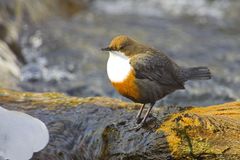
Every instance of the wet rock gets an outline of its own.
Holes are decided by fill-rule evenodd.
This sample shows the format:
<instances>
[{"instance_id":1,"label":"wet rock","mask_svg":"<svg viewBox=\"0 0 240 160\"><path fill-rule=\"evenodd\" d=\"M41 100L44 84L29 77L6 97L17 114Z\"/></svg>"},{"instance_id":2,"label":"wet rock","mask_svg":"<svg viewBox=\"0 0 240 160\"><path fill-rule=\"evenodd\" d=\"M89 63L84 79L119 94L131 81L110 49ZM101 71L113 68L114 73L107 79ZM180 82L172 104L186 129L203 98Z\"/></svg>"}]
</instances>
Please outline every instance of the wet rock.
<instances>
[{"instance_id":1,"label":"wet rock","mask_svg":"<svg viewBox=\"0 0 240 160\"><path fill-rule=\"evenodd\" d=\"M59 93L41 93L17 92L8 90L0 89L0 105L9 109L14 109L25 112L40 119L47 125L50 135L50 141L47 147L40 152L34 155L33 159L47 159L51 160L66 159L158 159L184 159L219 158L224 157L227 159L238 159L240 150L238 145L239 141L239 111L240 103L236 102L207 107L185 108L174 106L163 107L153 110L153 115L148 120L146 125L138 131L132 129L135 125L134 121L137 110L140 106L139 104L129 103L114 99L101 97L94 97L84 98L68 97Z\"/></svg>"},{"instance_id":2,"label":"wet rock","mask_svg":"<svg viewBox=\"0 0 240 160\"><path fill-rule=\"evenodd\" d=\"M25 64L26 62L26 60L22 52L20 43L18 42L19 30L18 30L16 25L11 21L5 20L3 22L2 18L4 19L6 17L2 17L1 13L0 14L0 40L4 41L8 46L9 48L17 58L20 63ZM1 5L0 7L1 9Z\"/></svg>"},{"instance_id":3,"label":"wet rock","mask_svg":"<svg viewBox=\"0 0 240 160\"><path fill-rule=\"evenodd\" d=\"M2 87L6 87L10 88L15 89L17 88L17 84L19 80L20 74L20 64L14 53L13 53L5 42L0 40L0 76L0 86Z\"/></svg>"},{"instance_id":4,"label":"wet rock","mask_svg":"<svg viewBox=\"0 0 240 160\"><path fill-rule=\"evenodd\" d=\"M10 17L9 16L6 10L8 9L3 6L2 5L3 1L0 1L0 53L0 66L1 70L0 71L0 86L2 87L6 87L14 89L18 88L17 83L19 82L20 74L20 69L21 65L26 63L26 61L21 51L21 47L19 42L18 41L18 30L16 26L12 21L8 19Z\"/></svg>"},{"instance_id":5,"label":"wet rock","mask_svg":"<svg viewBox=\"0 0 240 160\"><path fill-rule=\"evenodd\" d=\"M68 18L76 14L89 8L89 4L90 5L92 0L54 0L50 1L44 0L40 2L41 1L37 1L21 0L22 1L14 0L10 1L6 0L1 0L0 3L0 8L2 9L2 13L6 15L5 16L9 17L13 16L14 17L18 17L15 19L21 23L20 21L29 21L38 22L44 20L45 20L50 17L57 16L64 17ZM23 13L25 17L23 19Z\"/></svg>"}]
</instances>

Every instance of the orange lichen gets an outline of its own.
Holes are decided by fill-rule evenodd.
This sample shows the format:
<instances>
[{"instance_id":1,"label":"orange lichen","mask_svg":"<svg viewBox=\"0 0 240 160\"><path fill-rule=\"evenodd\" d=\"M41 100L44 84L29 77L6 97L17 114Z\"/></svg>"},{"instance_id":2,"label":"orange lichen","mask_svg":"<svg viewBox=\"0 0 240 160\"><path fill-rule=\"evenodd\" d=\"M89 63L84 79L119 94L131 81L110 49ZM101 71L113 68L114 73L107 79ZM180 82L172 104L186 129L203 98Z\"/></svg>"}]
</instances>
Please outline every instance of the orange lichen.
<instances>
[{"instance_id":1,"label":"orange lichen","mask_svg":"<svg viewBox=\"0 0 240 160\"><path fill-rule=\"evenodd\" d=\"M160 127L157 131L159 132L163 132L166 134L166 138L169 144L170 149L175 158L180 159L184 157L190 157L195 158L202 155L213 155L226 154L227 156L231 156L231 158L235 158L240 156L240 102L233 102L224 104L206 107L201 107L191 108L179 113L174 114L169 117Z\"/></svg>"}]
</instances>

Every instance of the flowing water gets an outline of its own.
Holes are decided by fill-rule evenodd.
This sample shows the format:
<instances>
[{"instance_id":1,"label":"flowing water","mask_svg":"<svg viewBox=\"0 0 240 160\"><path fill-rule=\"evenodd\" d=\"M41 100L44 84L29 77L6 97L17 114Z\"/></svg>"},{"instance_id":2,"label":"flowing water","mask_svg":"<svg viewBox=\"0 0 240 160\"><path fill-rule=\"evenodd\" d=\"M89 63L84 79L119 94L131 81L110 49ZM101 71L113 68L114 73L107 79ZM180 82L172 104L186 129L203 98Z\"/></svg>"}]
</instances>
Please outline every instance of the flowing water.
<instances>
[{"instance_id":1,"label":"flowing water","mask_svg":"<svg viewBox=\"0 0 240 160\"><path fill-rule=\"evenodd\" d=\"M184 0L170 0L166 1L162 0L155 0L143 1L131 0L127 1L119 0L115 1L111 0L95 0L88 11L80 13L71 18L67 19L54 18L44 23L34 26L25 26L21 42L24 47L24 52L29 62L22 70L22 81L20 85L23 89L31 91L59 91L76 96L107 96L123 98L115 92L108 80L106 72L106 64L108 55L101 52L100 48L105 47L111 39L113 37L120 34L126 34L140 41L153 46L161 50L174 59L179 65L186 66L208 66L212 72L213 78L207 81L192 81L186 83L186 90L182 91L178 91L168 96L159 102L163 104L192 105L206 105L220 103L239 99L240 95L240 35L238 27L239 22L235 18L239 11L240 2L221 0L217 1L211 0L200 0L196 1Z\"/></svg>"}]
</instances>

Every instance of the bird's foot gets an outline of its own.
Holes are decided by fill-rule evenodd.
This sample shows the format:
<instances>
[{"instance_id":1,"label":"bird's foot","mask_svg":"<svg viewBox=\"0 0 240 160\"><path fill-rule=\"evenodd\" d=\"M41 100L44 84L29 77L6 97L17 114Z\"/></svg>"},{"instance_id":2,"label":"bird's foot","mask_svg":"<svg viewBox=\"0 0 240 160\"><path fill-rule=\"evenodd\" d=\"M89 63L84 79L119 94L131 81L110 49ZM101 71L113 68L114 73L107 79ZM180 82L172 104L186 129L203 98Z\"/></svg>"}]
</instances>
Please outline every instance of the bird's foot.
<instances>
[{"instance_id":1,"label":"bird's foot","mask_svg":"<svg viewBox=\"0 0 240 160\"><path fill-rule=\"evenodd\" d=\"M143 126L144 123L140 123L134 127L133 126L133 130L137 130L136 131L140 130Z\"/></svg>"},{"instance_id":2,"label":"bird's foot","mask_svg":"<svg viewBox=\"0 0 240 160\"><path fill-rule=\"evenodd\" d=\"M136 117L136 124L140 124L142 122L143 118L139 117ZM147 116L150 118L154 117L153 116L151 113Z\"/></svg>"},{"instance_id":3,"label":"bird's foot","mask_svg":"<svg viewBox=\"0 0 240 160\"><path fill-rule=\"evenodd\" d=\"M139 118L141 117L137 118L136 119L136 124L140 124L142 122L143 118Z\"/></svg>"},{"instance_id":4,"label":"bird's foot","mask_svg":"<svg viewBox=\"0 0 240 160\"><path fill-rule=\"evenodd\" d=\"M136 124L133 128L131 128L127 131L133 131L133 130L137 131L141 129L143 127L144 123L138 123L140 124Z\"/></svg>"}]
</instances>

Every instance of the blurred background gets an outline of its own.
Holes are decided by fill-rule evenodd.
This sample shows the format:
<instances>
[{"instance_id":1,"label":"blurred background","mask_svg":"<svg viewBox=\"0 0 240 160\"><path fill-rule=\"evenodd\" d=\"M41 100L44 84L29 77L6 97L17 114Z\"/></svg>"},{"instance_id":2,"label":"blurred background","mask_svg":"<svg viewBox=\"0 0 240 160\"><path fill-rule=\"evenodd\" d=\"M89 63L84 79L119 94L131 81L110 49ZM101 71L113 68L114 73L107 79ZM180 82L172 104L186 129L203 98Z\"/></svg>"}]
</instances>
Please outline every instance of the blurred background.
<instances>
[{"instance_id":1,"label":"blurred background","mask_svg":"<svg viewBox=\"0 0 240 160\"><path fill-rule=\"evenodd\" d=\"M108 55L101 52L100 48L107 46L112 37L121 34L126 34L138 40L161 50L174 59L179 65L188 66L209 66L213 75L213 80L188 82L184 91L178 91L159 102L161 104L194 105L208 105L231 101L239 99L240 93L240 1L232 0L130 0L17 0L0 0L0 87L8 88L17 90L38 92L53 91L58 91L69 95L85 97L92 96L108 96L123 99L119 94L115 92L108 80L106 70L106 64Z\"/></svg>"}]
</instances>

